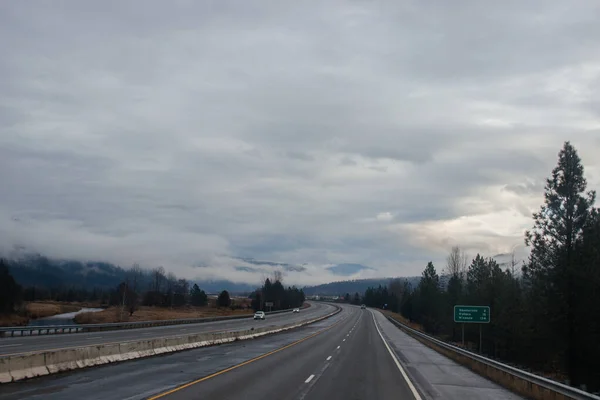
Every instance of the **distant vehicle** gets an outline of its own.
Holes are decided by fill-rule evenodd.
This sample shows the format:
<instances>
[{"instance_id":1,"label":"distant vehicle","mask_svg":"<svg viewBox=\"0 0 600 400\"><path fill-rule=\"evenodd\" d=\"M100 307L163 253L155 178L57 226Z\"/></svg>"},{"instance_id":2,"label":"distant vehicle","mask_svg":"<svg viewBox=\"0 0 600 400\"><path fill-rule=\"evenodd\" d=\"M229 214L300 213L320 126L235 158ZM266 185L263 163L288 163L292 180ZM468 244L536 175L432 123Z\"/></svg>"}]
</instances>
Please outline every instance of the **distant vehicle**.
<instances>
[{"instance_id":1,"label":"distant vehicle","mask_svg":"<svg viewBox=\"0 0 600 400\"><path fill-rule=\"evenodd\" d=\"M254 320L261 319L261 320L265 320L265 313L262 311L257 311L254 315Z\"/></svg>"},{"instance_id":2,"label":"distant vehicle","mask_svg":"<svg viewBox=\"0 0 600 400\"><path fill-rule=\"evenodd\" d=\"M362 304L361 307L361 309L365 309L366 308L365 304Z\"/></svg>"},{"instance_id":3,"label":"distant vehicle","mask_svg":"<svg viewBox=\"0 0 600 400\"><path fill-rule=\"evenodd\" d=\"M294 308L293 311L293 313L299 313L300 311L300 309L298 308Z\"/></svg>"}]
</instances>

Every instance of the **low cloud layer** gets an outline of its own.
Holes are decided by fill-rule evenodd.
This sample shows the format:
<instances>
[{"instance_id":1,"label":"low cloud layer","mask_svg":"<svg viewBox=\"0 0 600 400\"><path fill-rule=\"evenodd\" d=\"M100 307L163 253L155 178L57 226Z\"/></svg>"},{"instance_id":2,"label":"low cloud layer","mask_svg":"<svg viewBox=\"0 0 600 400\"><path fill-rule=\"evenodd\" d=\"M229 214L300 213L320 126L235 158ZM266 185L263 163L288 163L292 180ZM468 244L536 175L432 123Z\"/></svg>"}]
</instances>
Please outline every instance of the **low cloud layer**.
<instances>
[{"instance_id":1,"label":"low cloud layer","mask_svg":"<svg viewBox=\"0 0 600 400\"><path fill-rule=\"evenodd\" d=\"M377 3L338 1L280 2L99 2L4 2L0 8L0 245L4 253L20 246L52 256L107 260L121 264L160 265L189 278L257 279L238 269L240 256L308 266L305 272L285 272L289 282L314 283L335 279L324 266L340 263L360 263L374 267L356 276L418 275L428 260L441 262L452 245L459 244L472 253L491 255L517 250L523 256L523 231L531 225L531 214L543 201L543 186L564 140L571 140L583 158L590 189L600 189L600 24L600 5L590 0L573 7L557 0L525 3L513 1L482 5L471 2L426 3L415 1Z\"/></svg>"}]
</instances>

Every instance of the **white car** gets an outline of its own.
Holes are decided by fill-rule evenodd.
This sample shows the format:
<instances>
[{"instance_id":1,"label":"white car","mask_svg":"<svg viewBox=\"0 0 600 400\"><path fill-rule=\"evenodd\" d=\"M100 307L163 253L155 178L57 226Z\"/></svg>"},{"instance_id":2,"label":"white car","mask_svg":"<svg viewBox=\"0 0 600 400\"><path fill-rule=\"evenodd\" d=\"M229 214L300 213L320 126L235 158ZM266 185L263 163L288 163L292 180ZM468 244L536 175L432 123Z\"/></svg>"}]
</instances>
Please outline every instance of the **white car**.
<instances>
[{"instance_id":1,"label":"white car","mask_svg":"<svg viewBox=\"0 0 600 400\"><path fill-rule=\"evenodd\" d=\"M254 315L254 320L261 319L261 320L265 320L265 313L262 311L257 311Z\"/></svg>"},{"instance_id":2,"label":"white car","mask_svg":"<svg viewBox=\"0 0 600 400\"><path fill-rule=\"evenodd\" d=\"M300 311L300 309L298 308L294 308L293 311L293 313L299 313Z\"/></svg>"}]
</instances>

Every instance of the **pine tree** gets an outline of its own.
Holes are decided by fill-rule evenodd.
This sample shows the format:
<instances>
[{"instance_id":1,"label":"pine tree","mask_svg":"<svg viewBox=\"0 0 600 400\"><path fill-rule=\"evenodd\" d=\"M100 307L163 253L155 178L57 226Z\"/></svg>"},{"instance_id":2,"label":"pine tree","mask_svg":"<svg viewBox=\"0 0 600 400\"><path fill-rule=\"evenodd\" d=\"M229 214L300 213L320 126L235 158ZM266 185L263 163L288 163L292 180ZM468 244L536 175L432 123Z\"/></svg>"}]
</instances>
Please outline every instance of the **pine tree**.
<instances>
[{"instance_id":1,"label":"pine tree","mask_svg":"<svg viewBox=\"0 0 600 400\"><path fill-rule=\"evenodd\" d=\"M190 291L190 296L191 304L194 306L203 306L207 304L208 299L206 293L202 290L201 290L197 284L194 284L191 290Z\"/></svg>"},{"instance_id":2,"label":"pine tree","mask_svg":"<svg viewBox=\"0 0 600 400\"><path fill-rule=\"evenodd\" d=\"M589 389L600 390L600 369L597 361L600 357L600 300L600 255L600 217L598 210L594 210L593 217L588 220L589 223L584 232L584 239L581 244L581 256L579 273L576 277L576 290L581 300L577 305L576 314L578 333L576 342L578 346L578 364L582 382L587 384Z\"/></svg>"},{"instance_id":3,"label":"pine tree","mask_svg":"<svg viewBox=\"0 0 600 400\"><path fill-rule=\"evenodd\" d=\"M432 262L429 262L422 274L421 280L417 288L415 301L416 311L416 316L423 325L426 330L435 334L439 331L442 302L439 277Z\"/></svg>"},{"instance_id":4,"label":"pine tree","mask_svg":"<svg viewBox=\"0 0 600 400\"><path fill-rule=\"evenodd\" d=\"M585 226L592 213L592 208L595 198L595 192L586 192L587 181L584 177L584 169L575 148L567 141L558 156L558 164L552 172L552 176L547 179L545 189L545 201L539 212L534 214L534 228L526 233L526 244L531 247L529 262L523 269L524 276L543 304L539 306L545 309L553 329L560 335L559 339L564 343L564 363L572 384L579 385L578 370L578 353L576 347L576 310L579 300L576 291L576 245L582 241Z\"/></svg>"},{"instance_id":5,"label":"pine tree","mask_svg":"<svg viewBox=\"0 0 600 400\"><path fill-rule=\"evenodd\" d=\"M219 294L217 301L218 308L219 307L229 307L231 303L231 299L229 294L228 291L224 290Z\"/></svg>"},{"instance_id":6,"label":"pine tree","mask_svg":"<svg viewBox=\"0 0 600 400\"><path fill-rule=\"evenodd\" d=\"M10 313L14 312L17 305L21 302L22 290L13 277L2 259L0 259L0 313Z\"/></svg>"}]
</instances>

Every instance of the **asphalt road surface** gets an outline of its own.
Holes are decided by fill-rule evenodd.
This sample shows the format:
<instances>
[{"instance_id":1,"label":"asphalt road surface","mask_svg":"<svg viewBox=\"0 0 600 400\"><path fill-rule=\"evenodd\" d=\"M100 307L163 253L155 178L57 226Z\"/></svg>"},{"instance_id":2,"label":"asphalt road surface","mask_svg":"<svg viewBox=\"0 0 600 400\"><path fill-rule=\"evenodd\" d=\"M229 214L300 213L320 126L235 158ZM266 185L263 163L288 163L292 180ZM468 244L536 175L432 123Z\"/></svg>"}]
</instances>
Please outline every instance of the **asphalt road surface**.
<instances>
[{"instance_id":1,"label":"asphalt road surface","mask_svg":"<svg viewBox=\"0 0 600 400\"><path fill-rule=\"evenodd\" d=\"M249 362L239 367L192 382L181 388L177 388L150 398L155 399L175 400L208 398L213 399L305 399L309 400L332 399L415 399L409 387L386 347L376 328L370 311L348 306L346 316L320 331L261 358Z\"/></svg>"},{"instance_id":2,"label":"asphalt road surface","mask_svg":"<svg viewBox=\"0 0 600 400\"><path fill-rule=\"evenodd\" d=\"M33 379L0 386L0 400L56 400L64 398L150 400L215 399L292 399L296 400L407 399L446 399L450 400L489 399L514 400L518 397L436 353L404 334L385 319L379 312L342 304L342 311L334 316L314 324L282 333L247 341L243 341L135 360Z\"/></svg>"},{"instance_id":3,"label":"asphalt road surface","mask_svg":"<svg viewBox=\"0 0 600 400\"><path fill-rule=\"evenodd\" d=\"M111 331L65 334L31 336L0 338L0 356L30 352L111 343L119 343L127 341L142 339L146 340L163 337L187 335L205 332L228 331L246 330L252 327L273 327L325 315L334 311L334 306L322 303L310 302L311 306L298 313L289 312L270 315L263 321L255 321L251 318L193 324L175 325Z\"/></svg>"}]
</instances>

